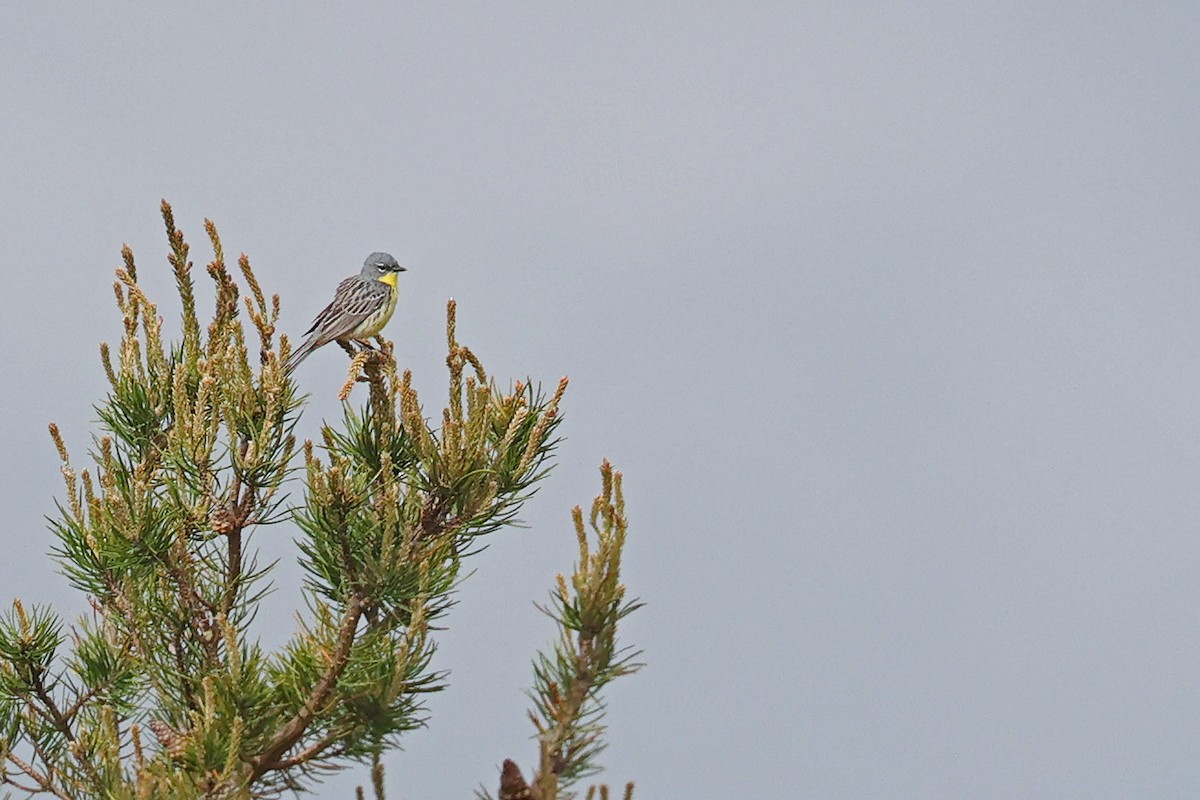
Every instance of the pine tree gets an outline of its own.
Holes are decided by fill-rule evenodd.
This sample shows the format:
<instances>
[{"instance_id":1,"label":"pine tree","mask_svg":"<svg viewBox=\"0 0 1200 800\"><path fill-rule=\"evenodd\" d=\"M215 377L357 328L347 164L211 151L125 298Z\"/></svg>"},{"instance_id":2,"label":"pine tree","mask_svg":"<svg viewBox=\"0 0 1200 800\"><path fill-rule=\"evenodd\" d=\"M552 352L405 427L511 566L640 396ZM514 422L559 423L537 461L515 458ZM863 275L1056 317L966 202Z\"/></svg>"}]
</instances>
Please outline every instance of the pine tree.
<instances>
[{"instance_id":1,"label":"pine tree","mask_svg":"<svg viewBox=\"0 0 1200 800\"><path fill-rule=\"evenodd\" d=\"M86 469L76 470L55 424L49 429L62 461L67 494L50 523L57 540L54 554L71 585L87 595L92 612L68 627L51 609L14 603L0 619L0 780L16 790L65 798L248 798L311 789L321 773L369 763L374 795L384 798L381 756L426 721L425 696L447 688L447 674L433 668L435 622L446 616L466 562L480 554L488 538L510 527L553 463L566 378L549 394L520 381L502 390L472 351L456 340L454 302L447 309L449 400L436 427L429 426L409 372L399 373L387 340L355 353L341 394L345 414L339 425L323 425L319 442L297 443L294 432L305 403L283 368L291 347L276 333L281 300L265 296L245 254L229 270L215 225L204 223L215 256L206 269L216 293L212 320L201 327L188 245L165 200L162 206L181 309L181 341L167 343L155 303L142 291L132 251L126 246L114 289L124 328L118 348L100 347L110 389L97 408L100 424ZM528 783L513 760L502 765L498 798L556 800L597 770L604 739L602 690L612 679L637 671L636 654L617 645L618 622L637 608L618 578L627 529L620 473L603 463L602 490L588 517L573 510L580 558L571 576L558 576L545 611L559 628L555 643L535 658L531 713L539 749ZM306 605L299 630L276 652L260 647L252 626L272 570L257 560L250 536L257 528L292 521L295 525ZM365 405L356 408L348 398L365 383ZM590 786L586 795L608 797L608 787Z\"/></svg>"}]
</instances>

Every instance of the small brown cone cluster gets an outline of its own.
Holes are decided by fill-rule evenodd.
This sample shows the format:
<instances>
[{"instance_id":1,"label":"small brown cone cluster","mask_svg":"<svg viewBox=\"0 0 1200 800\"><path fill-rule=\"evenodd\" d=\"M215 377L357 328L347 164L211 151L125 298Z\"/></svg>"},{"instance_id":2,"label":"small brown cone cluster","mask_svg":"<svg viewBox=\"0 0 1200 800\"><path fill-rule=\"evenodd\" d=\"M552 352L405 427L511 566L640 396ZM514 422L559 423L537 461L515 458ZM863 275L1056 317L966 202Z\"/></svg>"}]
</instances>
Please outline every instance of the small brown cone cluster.
<instances>
[{"instance_id":1,"label":"small brown cone cluster","mask_svg":"<svg viewBox=\"0 0 1200 800\"><path fill-rule=\"evenodd\" d=\"M520 770L516 763L510 759L506 759L503 763L499 792L499 800L532 800L533 795Z\"/></svg>"},{"instance_id":2,"label":"small brown cone cluster","mask_svg":"<svg viewBox=\"0 0 1200 800\"><path fill-rule=\"evenodd\" d=\"M227 507L220 507L212 510L209 515L209 523L212 531L216 534L226 536L233 532L238 527L238 521L236 516L232 510Z\"/></svg>"},{"instance_id":3,"label":"small brown cone cluster","mask_svg":"<svg viewBox=\"0 0 1200 800\"><path fill-rule=\"evenodd\" d=\"M152 720L146 723L171 758L177 759L183 756L187 745L186 739L167 724L159 720Z\"/></svg>"}]
</instances>

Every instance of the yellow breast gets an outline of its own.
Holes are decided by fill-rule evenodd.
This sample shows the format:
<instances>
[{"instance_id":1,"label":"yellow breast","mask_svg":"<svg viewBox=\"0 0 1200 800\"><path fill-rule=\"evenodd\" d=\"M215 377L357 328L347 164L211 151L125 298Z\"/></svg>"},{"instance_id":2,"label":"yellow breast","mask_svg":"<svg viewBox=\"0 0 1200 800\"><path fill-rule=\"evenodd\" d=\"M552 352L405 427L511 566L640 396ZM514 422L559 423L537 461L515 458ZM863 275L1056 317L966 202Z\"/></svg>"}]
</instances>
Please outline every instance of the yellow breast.
<instances>
[{"instance_id":1,"label":"yellow breast","mask_svg":"<svg viewBox=\"0 0 1200 800\"><path fill-rule=\"evenodd\" d=\"M375 312L362 321L354 330L342 338L346 340L361 340L379 334L390 319L396 307L399 292L395 287L395 275L389 275L390 281L381 279L381 281L389 285L390 289L387 301Z\"/></svg>"}]
</instances>

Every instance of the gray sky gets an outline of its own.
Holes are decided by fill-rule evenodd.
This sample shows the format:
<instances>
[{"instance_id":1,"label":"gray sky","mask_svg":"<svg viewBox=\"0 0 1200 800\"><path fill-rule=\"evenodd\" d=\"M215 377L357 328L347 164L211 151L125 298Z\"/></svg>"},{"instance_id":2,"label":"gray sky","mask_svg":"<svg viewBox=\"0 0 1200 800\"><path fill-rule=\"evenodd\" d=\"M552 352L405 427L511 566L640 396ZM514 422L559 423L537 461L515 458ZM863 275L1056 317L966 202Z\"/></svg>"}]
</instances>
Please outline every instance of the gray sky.
<instances>
[{"instance_id":1,"label":"gray sky","mask_svg":"<svg viewBox=\"0 0 1200 800\"><path fill-rule=\"evenodd\" d=\"M437 665L453 670L451 691L432 699L433 723L388 760L394 798L458 798L495 779L501 759L534 760L523 694L533 650L552 634L532 606L573 558L568 507L591 499L604 455L626 473L633 525L625 579L649 605L629 622L626 641L645 648L648 669L611 692L610 781L637 780L640 798L1192 797L1200 783L1200 615L1198 314L1200 9L1194 3L864 4L475 4L244 7L240 4L34 4L0 11L0 245L10 278L0 304L8 355L2 397L0 595L82 609L45 554L52 542L43 520L62 489L45 422L57 420L80 458L104 384L95 343L120 336L109 287L125 241L162 306L172 308L157 201L166 196L204 264L203 217L217 221L228 252L247 251L267 289L283 292L286 329L299 333L370 250L391 250L406 266L400 311L388 330L432 409L441 399L443 301L458 298L461 336L499 377L571 378L560 468L527 510L532 529L504 534L480 560L443 637ZM330 347L306 361L299 378L314 395L302 432L335 415L345 356ZM266 639L290 630L297 570L283 566ZM289 533L274 529L258 538L267 553L292 559ZM332 779L321 796L346 797L361 771Z\"/></svg>"}]
</instances>

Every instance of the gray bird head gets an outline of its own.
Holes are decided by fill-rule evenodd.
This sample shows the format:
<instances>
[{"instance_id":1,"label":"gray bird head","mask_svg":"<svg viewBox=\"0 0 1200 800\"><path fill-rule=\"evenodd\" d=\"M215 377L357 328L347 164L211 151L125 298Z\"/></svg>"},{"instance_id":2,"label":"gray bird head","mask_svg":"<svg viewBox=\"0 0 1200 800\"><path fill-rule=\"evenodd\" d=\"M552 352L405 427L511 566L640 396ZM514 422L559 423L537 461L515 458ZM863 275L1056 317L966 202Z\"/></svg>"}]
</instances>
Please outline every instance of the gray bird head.
<instances>
[{"instance_id":1,"label":"gray bird head","mask_svg":"<svg viewBox=\"0 0 1200 800\"><path fill-rule=\"evenodd\" d=\"M361 274L363 278L379 279L390 274L406 271L405 267L401 266L392 255L384 252L374 252L366 258Z\"/></svg>"}]
</instances>

